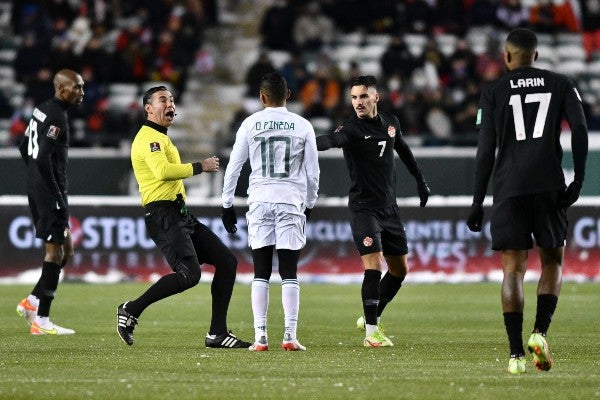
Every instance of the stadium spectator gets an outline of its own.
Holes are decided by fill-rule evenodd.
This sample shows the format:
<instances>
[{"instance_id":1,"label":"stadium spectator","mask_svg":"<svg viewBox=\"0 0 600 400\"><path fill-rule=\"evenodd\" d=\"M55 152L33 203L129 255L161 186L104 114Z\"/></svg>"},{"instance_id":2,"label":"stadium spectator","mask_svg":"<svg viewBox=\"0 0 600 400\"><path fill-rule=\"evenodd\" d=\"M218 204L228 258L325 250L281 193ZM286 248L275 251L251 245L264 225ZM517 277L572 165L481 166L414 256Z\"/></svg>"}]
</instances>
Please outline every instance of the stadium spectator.
<instances>
[{"instance_id":1,"label":"stadium spectator","mask_svg":"<svg viewBox=\"0 0 600 400\"><path fill-rule=\"evenodd\" d=\"M433 11L435 23L434 22L433 32L442 32L456 35L460 37L464 36L468 27L467 22L466 6L464 0L445 0L441 1L438 1Z\"/></svg>"},{"instance_id":2,"label":"stadium spectator","mask_svg":"<svg viewBox=\"0 0 600 400\"><path fill-rule=\"evenodd\" d=\"M245 77L246 89L246 96L255 98L260 89L260 81L261 77L268 73L276 71L271 59L266 51L261 51L257 58L248 70Z\"/></svg>"},{"instance_id":3,"label":"stadium spectator","mask_svg":"<svg viewBox=\"0 0 600 400\"><path fill-rule=\"evenodd\" d=\"M325 66L321 66L315 72L314 76L306 81L300 90L299 96L303 106L302 115L309 119L315 117L326 117L333 118L338 110L341 100L341 89L339 81L333 77L331 69Z\"/></svg>"},{"instance_id":4,"label":"stadium spectator","mask_svg":"<svg viewBox=\"0 0 600 400\"><path fill-rule=\"evenodd\" d=\"M55 325L49 318L51 305L58 285L61 270L74 255L73 245L69 225L67 164L69 141L69 128L67 109L71 106L76 106L82 103L84 95L84 82L81 76L72 70L65 69L57 72L54 76L54 96L37 106L34 111L24 138L18 147L27 169L27 193L37 238L44 240L45 254L40 278L29 295L18 303L16 310L30 325L30 334L35 335L66 335L75 334L74 330Z\"/></svg>"},{"instance_id":5,"label":"stadium spectator","mask_svg":"<svg viewBox=\"0 0 600 400\"><path fill-rule=\"evenodd\" d=\"M403 31L407 33L426 34L426 35L432 32L432 28L434 24L434 10L430 4L424 0L406 0L398 4L398 17L399 25Z\"/></svg>"},{"instance_id":6,"label":"stadium spectator","mask_svg":"<svg viewBox=\"0 0 600 400\"><path fill-rule=\"evenodd\" d=\"M425 116L425 104L423 100L423 96L421 92L415 88L407 87L404 91L404 95L405 99L398 109L394 113L398 118L401 124L401 126L406 135L422 135L425 131L424 114Z\"/></svg>"},{"instance_id":7,"label":"stadium spectator","mask_svg":"<svg viewBox=\"0 0 600 400\"><path fill-rule=\"evenodd\" d=\"M558 4L552 0L538 0L537 4L531 7L530 11L529 24L531 28L540 33L549 33L553 34L561 32L574 32L578 31L578 22L568 1L564 1Z\"/></svg>"},{"instance_id":8,"label":"stadium spectator","mask_svg":"<svg viewBox=\"0 0 600 400\"><path fill-rule=\"evenodd\" d=\"M426 205L430 191L410 149L404 140L399 122L393 115L378 111L379 95L376 88L376 79L372 76L360 76L351 84L350 95L355 113L333 132L317 137L317 145L319 152L333 147L342 148L352 181L349 194L350 222L354 240L365 268L361 292L363 315L357 321L357 327L366 331L366 336L363 342L364 347L385 347L394 345L381 328L380 317L385 307L395 296L408 272L407 254L408 250L406 236L396 201L395 186L395 152L416 180L421 208ZM388 265L386 274L381 279L384 262Z\"/></svg>"},{"instance_id":9,"label":"stadium spectator","mask_svg":"<svg viewBox=\"0 0 600 400\"><path fill-rule=\"evenodd\" d=\"M79 70L79 58L73 53L73 49L70 41L64 36L58 36L53 39L52 45L48 57L47 68L52 71L56 71L71 66L76 66Z\"/></svg>"},{"instance_id":10,"label":"stadium spectator","mask_svg":"<svg viewBox=\"0 0 600 400\"><path fill-rule=\"evenodd\" d=\"M335 26L333 20L322 12L319 2L315 1L310 1L304 8L295 21L293 29L294 40L299 50L308 53L316 53L324 47L328 47L332 44L335 37Z\"/></svg>"},{"instance_id":11,"label":"stadium spectator","mask_svg":"<svg viewBox=\"0 0 600 400\"><path fill-rule=\"evenodd\" d=\"M294 7L288 4L288 0L276 0L265 12L262 17L259 28L262 46L269 49L274 50L294 51L296 47L293 31L296 18L296 13Z\"/></svg>"},{"instance_id":12,"label":"stadium spectator","mask_svg":"<svg viewBox=\"0 0 600 400\"><path fill-rule=\"evenodd\" d=\"M393 36L389 45L383 54L380 61L383 77L384 81L388 79L393 75L399 76L403 81L407 81L419 64L410 51L406 43L402 34L398 34Z\"/></svg>"},{"instance_id":13,"label":"stadium spectator","mask_svg":"<svg viewBox=\"0 0 600 400\"><path fill-rule=\"evenodd\" d=\"M299 51L293 51L289 60L285 62L279 70L279 72L284 78L288 84L291 93L289 101L293 101L298 100L300 89L310 76L307 70L306 64L302 55Z\"/></svg>"},{"instance_id":14,"label":"stadium spectator","mask_svg":"<svg viewBox=\"0 0 600 400\"><path fill-rule=\"evenodd\" d=\"M467 13L468 17L467 20L470 27L480 27L495 26L497 21L496 16L498 4L498 0L474 0L470 8Z\"/></svg>"},{"instance_id":15,"label":"stadium spectator","mask_svg":"<svg viewBox=\"0 0 600 400\"><path fill-rule=\"evenodd\" d=\"M476 133L475 124L478 108L478 103L480 92L478 83L473 79L467 79L462 85L460 95L452 97L451 101L448 101L451 105L449 114L451 115L453 120L454 144L469 145L476 145L476 139L474 140ZM450 95L455 95L455 92Z\"/></svg>"},{"instance_id":16,"label":"stadium spectator","mask_svg":"<svg viewBox=\"0 0 600 400\"><path fill-rule=\"evenodd\" d=\"M583 33L583 43L588 59L592 59L596 56L600 56L600 5L598 0L579 0L579 4L581 13L581 25Z\"/></svg>"},{"instance_id":17,"label":"stadium spectator","mask_svg":"<svg viewBox=\"0 0 600 400\"><path fill-rule=\"evenodd\" d=\"M24 99L29 99L35 104L39 104L46 99L51 98L53 93L52 84L52 72L47 68L40 68L37 72L35 77L26 87L24 94Z\"/></svg>"},{"instance_id":18,"label":"stadium spectator","mask_svg":"<svg viewBox=\"0 0 600 400\"><path fill-rule=\"evenodd\" d=\"M237 181L244 163L249 159L251 168L248 193L249 210L246 214L248 226L248 240L254 265L254 276L251 288L251 300L254 320L255 340L249 349L253 351L268 351L268 334L267 315L269 303L269 283L273 268L273 254L276 250L279 263L279 274L282 280L281 293L284 315L284 329L281 347L287 351L303 351L307 349L297 340L297 330L300 301L300 288L297 275L300 252L306 243L305 225L316 202L319 183L319 168L314 128L307 120L287 110L286 103L289 93L285 80L279 73L269 73L261 78L259 97L264 109L254 113L243 121L236 134L235 142L225 174L222 196L222 222L228 233L233 234L237 231L237 218L233 203ZM260 125L266 121L276 121L278 128Z\"/></svg>"},{"instance_id":19,"label":"stadium spectator","mask_svg":"<svg viewBox=\"0 0 600 400\"><path fill-rule=\"evenodd\" d=\"M186 196L183 179L202 173L216 173L219 168L219 159L213 156L198 162L182 164L178 152L167 133L177 113L172 93L164 86L155 86L144 92L143 103L146 119L136 135L131 148L131 159L134 173L140 189L148 234L161 250L174 272L163 276L153 284L137 299L120 304L117 308L117 331L121 339L130 347L134 343L133 332L143 311L153 303L191 288L198 284L201 274L201 263L213 264L215 272L211 287L212 303L212 315L210 327L205 339L206 348L248 348L251 343L240 340L227 329L227 314L236 276L237 259L216 235L189 212L185 204Z\"/></svg>"},{"instance_id":20,"label":"stadium spectator","mask_svg":"<svg viewBox=\"0 0 600 400\"><path fill-rule=\"evenodd\" d=\"M486 39L486 48L484 52L478 56L476 60L475 71L477 79L481 82L490 82L496 80L504 72L505 68L504 60L502 51L500 47L501 43L496 32L491 32Z\"/></svg>"},{"instance_id":21,"label":"stadium spectator","mask_svg":"<svg viewBox=\"0 0 600 400\"><path fill-rule=\"evenodd\" d=\"M496 11L497 24L500 29L505 30L511 30L520 27L524 27L528 25L529 21L529 9L521 4L521 0L501 0Z\"/></svg>"},{"instance_id":22,"label":"stadium spectator","mask_svg":"<svg viewBox=\"0 0 600 400\"><path fill-rule=\"evenodd\" d=\"M471 231L480 232L483 228L483 204L489 180L493 173L493 207L490 223L492 249L501 252L503 275L501 298L504 321L510 349L510 356L507 371L514 375L526 372L525 354L522 335L524 316L524 299L523 282L527 267L528 252L533 246L533 237L539 250L541 270L537 288L537 302L535 322L527 346L533 357L535 367L542 371L549 371L554 364L545 339L557 304L562 282L562 267L568 225L567 208L577 201L583 184L588 146L587 130L584 112L579 95L570 79L562 75L533 67L538 55L536 34L527 29L515 29L506 38L504 55L508 72L494 84L487 87L481 95L477 120L479 131L475 170L474 197L467 223ZM567 119L570 128L574 170L574 180L567 188L561 163L562 155L560 140L563 118ZM534 81L536 86L518 85L521 81Z\"/></svg>"},{"instance_id":23,"label":"stadium spectator","mask_svg":"<svg viewBox=\"0 0 600 400\"><path fill-rule=\"evenodd\" d=\"M22 45L17 49L13 67L15 71L15 77L17 81L26 85L34 79L39 69L46 65L47 61L47 57L44 54L44 49L38 45L36 37L32 32L24 33Z\"/></svg>"}]
</instances>

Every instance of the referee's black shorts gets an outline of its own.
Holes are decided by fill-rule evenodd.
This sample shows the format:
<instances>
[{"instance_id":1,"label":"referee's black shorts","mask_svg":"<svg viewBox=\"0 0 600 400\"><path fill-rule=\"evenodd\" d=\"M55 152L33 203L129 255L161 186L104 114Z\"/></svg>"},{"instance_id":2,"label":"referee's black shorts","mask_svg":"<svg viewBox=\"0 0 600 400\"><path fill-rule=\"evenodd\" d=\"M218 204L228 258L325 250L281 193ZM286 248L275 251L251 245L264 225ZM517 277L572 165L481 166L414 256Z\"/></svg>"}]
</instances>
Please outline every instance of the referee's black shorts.
<instances>
[{"instance_id":1,"label":"referee's black shorts","mask_svg":"<svg viewBox=\"0 0 600 400\"><path fill-rule=\"evenodd\" d=\"M545 248L554 248L564 246L566 240L568 223L566 209L559 205L562 190L560 191L542 193L505 199L495 203L492 210L491 223L492 250L527 250L533 248L533 237L538 247Z\"/></svg>"},{"instance_id":2,"label":"referee's black shorts","mask_svg":"<svg viewBox=\"0 0 600 400\"><path fill-rule=\"evenodd\" d=\"M235 258L230 249L221 241L219 237L206 226L198 221L190 212L181 213L181 203L174 201L157 201L145 205L145 222L148 235L156 244L173 270L185 259L196 258L199 266L204 263L216 266L225 258Z\"/></svg>"},{"instance_id":3,"label":"referee's black shorts","mask_svg":"<svg viewBox=\"0 0 600 400\"><path fill-rule=\"evenodd\" d=\"M360 255L382 252L384 255L399 256L407 254L408 252L407 240L404 226L400 216L400 210L396 204L388 208L351 210L350 222L354 241Z\"/></svg>"}]
</instances>

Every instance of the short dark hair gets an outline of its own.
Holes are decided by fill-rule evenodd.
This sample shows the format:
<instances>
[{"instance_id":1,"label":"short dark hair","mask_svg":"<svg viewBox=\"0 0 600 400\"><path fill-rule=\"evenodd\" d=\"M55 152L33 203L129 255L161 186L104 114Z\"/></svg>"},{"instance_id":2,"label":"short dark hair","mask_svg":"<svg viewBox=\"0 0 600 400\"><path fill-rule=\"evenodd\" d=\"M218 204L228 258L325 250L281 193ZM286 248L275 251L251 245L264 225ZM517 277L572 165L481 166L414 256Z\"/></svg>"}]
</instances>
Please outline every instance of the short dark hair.
<instances>
[{"instance_id":1,"label":"short dark hair","mask_svg":"<svg viewBox=\"0 0 600 400\"><path fill-rule=\"evenodd\" d=\"M511 31L508 35L506 41L511 44L527 53L533 54L537 47L537 38L536 34L532 31L528 29L523 28L519 28Z\"/></svg>"},{"instance_id":2,"label":"short dark hair","mask_svg":"<svg viewBox=\"0 0 600 400\"><path fill-rule=\"evenodd\" d=\"M166 86L160 85L162 86L157 86L149 88L143 95L142 106L143 109L146 104L151 104L151 99L153 94L159 91L169 91L169 90Z\"/></svg>"},{"instance_id":3,"label":"short dark hair","mask_svg":"<svg viewBox=\"0 0 600 400\"><path fill-rule=\"evenodd\" d=\"M287 99L288 91L287 81L285 79L282 75L276 72L272 72L266 74L261 77L259 88L262 91L269 97L271 101L278 103L285 101Z\"/></svg>"},{"instance_id":4,"label":"short dark hair","mask_svg":"<svg viewBox=\"0 0 600 400\"><path fill-rule=\"evenodd\" d=\"M363 76L359 76L355 78L352 79L350 83L350 87L359 86L372 87L376 87L377 81L375 77L371 75L367 75Z\"/></svg>"}]
</instances>

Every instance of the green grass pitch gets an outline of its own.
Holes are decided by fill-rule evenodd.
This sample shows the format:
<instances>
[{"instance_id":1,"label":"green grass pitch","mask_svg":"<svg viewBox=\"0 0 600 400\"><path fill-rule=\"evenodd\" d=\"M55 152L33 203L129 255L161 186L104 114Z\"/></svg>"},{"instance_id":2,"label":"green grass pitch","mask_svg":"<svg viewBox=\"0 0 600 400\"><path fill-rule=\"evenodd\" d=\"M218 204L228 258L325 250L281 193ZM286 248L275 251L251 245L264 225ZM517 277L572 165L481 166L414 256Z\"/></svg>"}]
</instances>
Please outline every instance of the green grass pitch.
<instances>
[{"instance_id":1,"label":"green grass pitch","mask_svg":"<svg viewBox=\"0 0 600 400\"><path fill-rule=\"evenodd\" d=\"M548 339L556 364L550 372L536 372L528 354L526 375L516 376L507 375L508 348L500 306L500 285L496 283L464 284L406 284L384 314L386 332L396 344L391 348L369 349L362 347L363 333L356 330L354 321L361 314L360 285L303 284L301 288L299 339L307 348L307 352L284 352L280 347L283 326L279 284L272 284L269 317L270 351L255 354L245 350L205 349L203 341L210 319L210 287L205 282L186 292L154 304L140 318L133 347L126 346L117 336L115 311L118 304L141 293L148 285L139 283L108 285L62 283L53 304L52 317L58 324L75 329L77 334L65 337L31 336L26 324L15 312L16 303L30 290L30 286L16 285L0 286L0 399L406 399L493 399L510 398L553 399L600 399L600 284L565 283ZM236 284L229 315L229 328L247 341L253 338L250 286ZM534 323L535 286L527 283L524 340Z\"/></svg>"}]
</instances>

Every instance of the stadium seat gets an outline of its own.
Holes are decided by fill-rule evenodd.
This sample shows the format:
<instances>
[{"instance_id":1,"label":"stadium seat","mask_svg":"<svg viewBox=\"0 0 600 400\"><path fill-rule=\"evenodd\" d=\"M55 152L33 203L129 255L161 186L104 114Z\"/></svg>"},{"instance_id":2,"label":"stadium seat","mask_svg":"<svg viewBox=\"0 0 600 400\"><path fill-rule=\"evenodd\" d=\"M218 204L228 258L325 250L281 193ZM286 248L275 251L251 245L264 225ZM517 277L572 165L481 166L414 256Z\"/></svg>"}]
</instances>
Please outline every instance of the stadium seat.
<instances>
[{"instance_id":1,"label":"stadium seat","mask_svg":"<svg viewBox=\"0 0 600 400\"><path fill-rule=\"evenodd\" d=\"M585 62L582 60L571 60L567 61L558 62L554 67L557 72L575 78L581 74L585 73L587 69Z\"/></svg>"},{"instance_id":2,"label":"stadium seat","mask_svg":"<svg viewBox=\"0 0 600 400\"><path fill-rule=\"evenodd\" d=\"M328 133L332 128L333 124L331 120L331 119L324 117L314 117L309 120L313 127L317 136L321 134Z\"/></svg>"},{"instance_id":3,"label":"stadium seat","mask_svg":"<svg viewBox=\"0 0 600 400\"><path fill-rule=\"evenodd\" d=\"M555 35L557 45L558 44L571 44L581 46L582 44L583 38L581 34L579 33L572 33L562 32L564 33L559 33Z\"/></svg>"},{"instance_id":4,"label":"stadium seat","mask_svg":"<svg viewBox=\"0 0 600 400\"><path fill-rule=\"evenodd\" d=\"M367 34L364 39L365 39L365 44L368 45L380 45L386 47L390 44L392 37L391 35L385 34Z\"/></svg>"},{"instance_id":5,"label":"stadium seat","mask_svg":"<svg viewBox=\"0 0 600 400\"><path fill-rule=\"evenodd\" d=\"M358 31L356 32L345 33L338 35L337 40L338 46L354 46L356 47L362 45L364 40L364 36L362 32Z\"/></svg>"},{"instance_id":6,"label":"stadium seat","mask_svg":"<svg viewBox=\"0 0 600 400\"><path fill-rule=\"evenodd\" d=\"M267 52L269 58L272 62L275 68L278 69L282 68L284 64L290 60L291 56L290 52L284 51L275 50L271 50Z\"/></svg>"},{"instance_id":7,"label":"stadium seat","mask_svg":"<svg viewBox=\"0 0 600 400\"><path fill-rule=\"evenodd\" d=\"M359 64L359 68L362 74L367 75L372 75L378 78L381 74L381 64L379 60L371 60L369 61L361 61Z\"/></svg>"},{"instance_id":8,"label":"stadium seat","mask_svg":"<svg viewBox=\"0 0 600 400\"><path fill-rule=\"evenodd\" d=\"M366 46L365 46L360 49L359 54L361 59L367 61L371 60L375 60L379 61L381 57L386 50L386 46L383 44L371 44Z\"/></svg>"},{"instance_id":9,"label":"stadium seat","mask_svg":"<svg viewBox=\"0 0 600 400\"><path fill-rule=\"evenodd\" d=\"M571 43L562 43L564 44L559 44L555 46L555 51L560 61L579 60L586 60L586 52L581 44Z\"/></svg>"},{"instance_id":10,"label":"stadium seat","mask_svg":"<svg viewBox=\"0 0 600 400\"><path fill-rule=\"evenodd\" d=\"M137 96L139 92L139 85L132 83L112 83L108 85L108 91L109 95L122 95Z\"/></svg>"},{"instance_id":11,"label":"stadium seat","mask_svg":"<svg viewBox=\"0 0 600 400\"><path fill-rule=\"evenodd\" d=\"M435 36L435 39L441 52L446 56L449 56L453 54L455 50L457 41L457 37L452 34L440 34Z\"/></svg>"},{"instance_id":12,"label":"stadium seat","mask_svg":"<svg viewBox=\"0 0 600 400\"><path fill-rule=\"evenodd\" d=\"M351 61L355 59L360 56L360 47L355 45L351 45L345 44L347 45L341 45L335 48L333 54L334 60L339 61Z\"/></svg>"},{"instance_id":13,"label":"stadium seat","mask_svg":"<svg viewBox=\"0 0 600 400\"><path fill-rule=\"evenodd\" d=\"M409 50L414 57L419 57L422 55L424 47L427 41L427 37L425 35L417 34L404 34L404 40Z\"/></svg>"}]
</instances>

